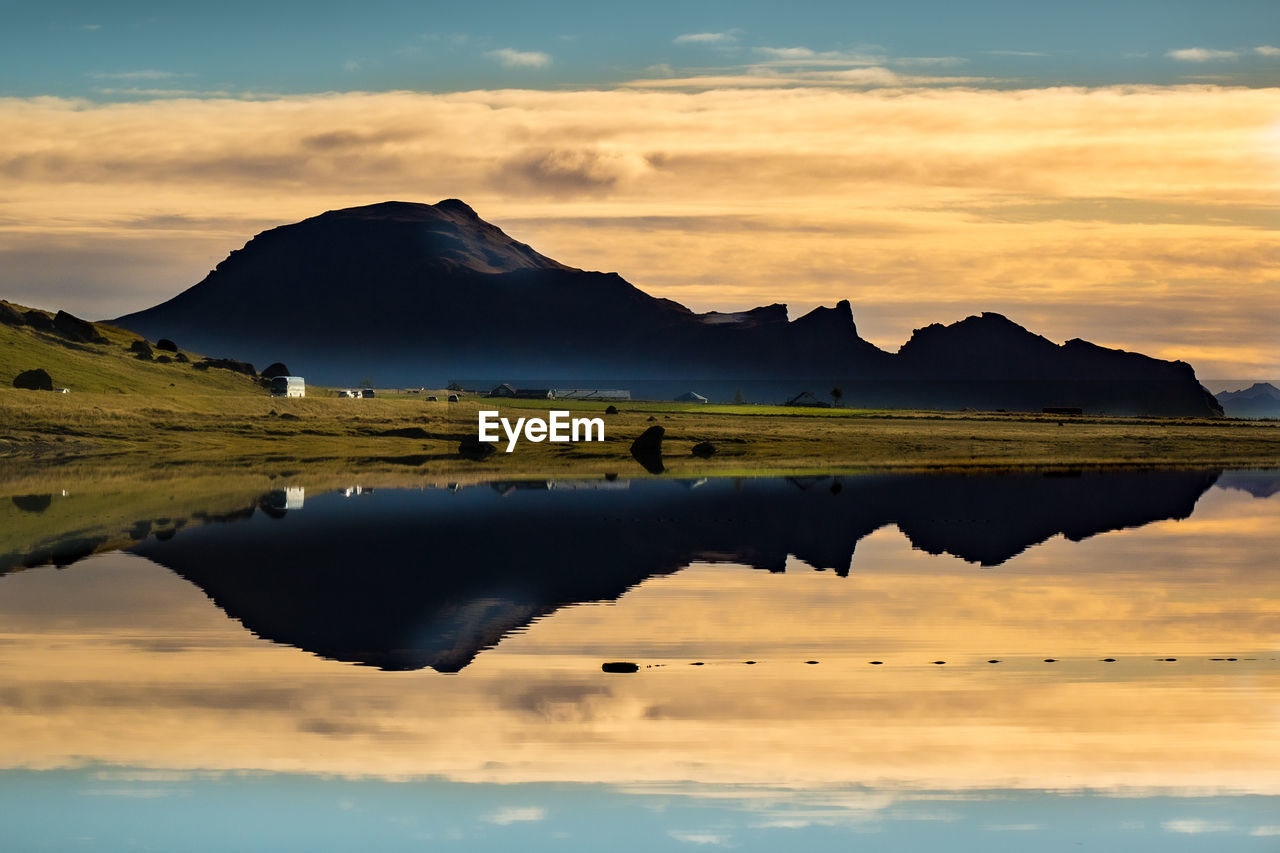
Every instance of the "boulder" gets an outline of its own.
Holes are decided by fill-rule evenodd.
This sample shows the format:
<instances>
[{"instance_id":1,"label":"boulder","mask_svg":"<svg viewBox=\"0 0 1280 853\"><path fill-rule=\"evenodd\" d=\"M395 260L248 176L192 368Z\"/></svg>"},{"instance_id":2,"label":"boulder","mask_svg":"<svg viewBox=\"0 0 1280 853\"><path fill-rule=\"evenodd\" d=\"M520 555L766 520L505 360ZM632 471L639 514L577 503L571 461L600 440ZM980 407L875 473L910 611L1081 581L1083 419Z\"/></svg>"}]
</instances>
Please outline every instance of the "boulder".
<instances>
[{"instance_id":1,"label":"boulder","mask_svg":"<svg viewBox=\"0 0 1280 853\"><path fill-rule=\"evenodd\" d=\"M205 370L212 368L224 369L244 374L251 377L256 376L256 372L251 363L239 361L227 358L206 358L195 364L194 368Z\"/></svg>"},{"instance_id":2,"label":"boulder","mask_svg":"<svg viewBox=\"0 0 1280 853\"><path fill-rule=\"evenodd\" d=\"M178 348L175 342L166 338L161 338L156 343L156 349L158 349L174 353L178 352Z\"/></svg>"},{"instance_id":3,"label":"boulder","mask_svg":"<svg viewBox=\"0 0 1280 853\"><path fill-rule=\"evenodd\" d=\"M135 354L135 358L146 360L152 358L153 351L148 342L142 339L138 339L133 341L128 347L128 351Z\"/></svg>"},{"instance_id":4,"label":"boulder","mask_svg":"<svg viewBox=\"0 0 1280 853\"><path fill-rule=\"evenodd\" d=\"M608 405L605 410L605 414L611 415L615 415L619 413L619 411L616 406L612 405Z\"/></svg>"},{"instance_id":5,"label":"boulder","mask_svg":"<svg viewBox=\"0 0 1280 853\"><path fill-rule=\"evenodd\" d=\"M51 391L53 386L50 375L43 369L37 368L19 373L12 382L13 387L21 389Z\"/></svg>"},{"instance_id":6,"label":"boulder","mask_svg":"<svg viewBox=\"0 0 1280 853\"><path fill-rule=\"evenodd\" d=\"M15 326L20 326L25 325L25 320L22 314L6 303L0 302L0 324Z\"/></svg>"},{"instance_id":7,"label":"boulder","mask_svg":"<svg viewBox=\"0 0 1280 853\"><path fill-rule=\"evenodd\" d=\"M665 470L662 460L662 444L665 434L665 429L661 426L652 426L634 440L630 448L633 458L649 472L655 474L661 474Z\"/></svg>"},{"instance_id":8,"label":"boulder","mask_svg":"<svg viewBox=\"0 0 1280 853\"><path fill-rule=\"evenodd\" d=\"M692 455L705 459L710 457L718 451L715 445L708 441L703 441L693 446L691 450Z\"/></svg>"},{"instance_id":9,"label":"boulder","mask_svg":"<svg viewBox=\"0 0 1280 853\"><path fill-rule=\"evenodd\" d=\"M61 336L77 342L101 344L107 342L92 323L60 310L53 319L54 328Z\"/></svg>"},{"instance_id":10,"label":"boulder","mask_svg":"<svg viewBox=\"0 0 1280 853\"><path fill-rule=\"evenodd\" d=\"M35 310L24 311L23 317L26 325L42 331L54 331L54 327L53 320L48 315L41 311Z\"/></svg>"},{"instance_id":11,"label":"boulder","mask_svg":"<svg viewBox=\"0 0 1280 853\"><path fill-rule=\"evenodd\" d=\"M285 364L277 361L261 371L261 376L265 378L273 378L279 376L291 376L293 375Z\"/></svg>"},{"instance_id":12,"label":"boulder","mask_svg":"<svg viewBox=\"0 0 1280 853\"><path fill-rule=\"evenodd\" d=\"M458 450L459 456L476 461L480 461L495 453L495 444L481 441L477 436L467 436L460 441Z\"/></svg>"}]
</instances>

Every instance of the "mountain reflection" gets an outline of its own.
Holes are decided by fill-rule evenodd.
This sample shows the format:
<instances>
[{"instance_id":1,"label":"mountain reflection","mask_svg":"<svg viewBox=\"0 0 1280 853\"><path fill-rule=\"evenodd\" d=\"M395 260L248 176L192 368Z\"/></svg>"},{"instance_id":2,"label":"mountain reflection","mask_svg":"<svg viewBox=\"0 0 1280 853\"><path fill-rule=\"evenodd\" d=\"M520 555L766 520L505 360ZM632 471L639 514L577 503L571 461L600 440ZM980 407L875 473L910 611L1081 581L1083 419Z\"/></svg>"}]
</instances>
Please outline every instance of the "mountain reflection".
<instances>
[{"instance_id":1,"label":"mountain reflection","mask_svg":"<svg viewBox=\"0 0 1280 853\"><path fill-rule=\"evenodd\" d=\"M397 670L425 668L455 673L514 630L571 603L614 599L647 578L677 571L695 561L734 562L773 572L783 571L789 555L844 577L855 566L854 553L859 540L885 525L896 525L916 548L992 567L1059 533L1074 542L1109 530L1189 517L1198 499L1220 477L1217 471L1108 472L900 475L692 481L601 481L589 483L501 483L455 490L352 492L305 497L277 492L215 520L236 522L186 527L176 535L146 538L129 548L196 584L222 609L260 637L304 649L328 658Z\"/></svg>"}]
</instances>

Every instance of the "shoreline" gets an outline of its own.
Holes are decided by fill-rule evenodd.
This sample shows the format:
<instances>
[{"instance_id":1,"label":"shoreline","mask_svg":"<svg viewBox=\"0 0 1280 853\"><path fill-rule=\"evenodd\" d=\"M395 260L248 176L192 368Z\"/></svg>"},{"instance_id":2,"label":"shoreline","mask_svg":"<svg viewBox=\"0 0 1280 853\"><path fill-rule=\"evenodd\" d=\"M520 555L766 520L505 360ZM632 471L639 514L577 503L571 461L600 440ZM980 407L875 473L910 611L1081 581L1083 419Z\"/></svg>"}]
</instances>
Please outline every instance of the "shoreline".
<instances>
[{"instance_id":1,"label":"shoreline","mask_svg":"<svg viewBox=\"0 0 1280 853\"><path fill-rule=\"evenodd\" d=\"M1056 469L1112 467L1280 467L1280 421L1257 420L1043 415L1020 413L786 408L777 406L729 406L638 401L619 404L620 414L605 414L605 403L467 398L457 403L427 403L417 397L352 400L325 397L273 398L256 394L185 395L168 398L102 394L60 395L0 390L0 490L9 491L35 476L91 480L140 475L163 478L176 470L186 477L232 470L285 478L311 474L402 475L416 482L647 475L630 454L630 443L650 426L663 426L665 477L925 470ZM487 458L474 462L457 454L460 440L476 435L479 410L496 410L513 418L542 415L554 409L604 418L605 441L554 444L522 442L509 454L500 443ZM690 454L692 446L709 440L718 451L706 460Z\"/></svg>"}]
</instances>

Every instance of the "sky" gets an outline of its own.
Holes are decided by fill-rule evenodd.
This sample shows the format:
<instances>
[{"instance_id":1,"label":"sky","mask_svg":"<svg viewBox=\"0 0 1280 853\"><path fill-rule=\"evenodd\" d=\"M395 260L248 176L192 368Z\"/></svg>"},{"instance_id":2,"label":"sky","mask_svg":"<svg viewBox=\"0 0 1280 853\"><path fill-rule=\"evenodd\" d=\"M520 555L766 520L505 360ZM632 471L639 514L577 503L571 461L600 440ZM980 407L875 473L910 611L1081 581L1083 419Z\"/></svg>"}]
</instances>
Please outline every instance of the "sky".
<instances>
[{"instance_id":1,"label":"sky","mask_svg":"<svg viewBox=\"0 0 1280 853\"><path fill-rule=\"evenodd\" d=\"M216 263L259 231L337 208L393 199L430 202L457 196L515 237L569 266L619 272L636 286L701 310L734 310L785 301L793 316L847 297L863 337L893 351L918 327L996 310L1057 342L1076 337L1192 363L1202 378L1280 378L1280 5L1270 2L895 3L390 3L0 3L0 298L100 319L148 307L198 282Z\"/></svg>"}]
</instances>

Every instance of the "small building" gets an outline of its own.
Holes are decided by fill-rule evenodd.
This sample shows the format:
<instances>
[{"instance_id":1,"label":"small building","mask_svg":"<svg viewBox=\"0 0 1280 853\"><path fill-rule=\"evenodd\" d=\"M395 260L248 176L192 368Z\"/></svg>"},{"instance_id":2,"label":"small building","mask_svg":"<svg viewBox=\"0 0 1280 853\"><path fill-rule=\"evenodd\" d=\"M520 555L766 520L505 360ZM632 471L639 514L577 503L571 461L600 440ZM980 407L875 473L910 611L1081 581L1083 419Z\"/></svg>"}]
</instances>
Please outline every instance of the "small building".
<instances>
[{"instance_id":1,"label":"small building","mask_svg":"<svg viewBox=\"0 0 1280 853\"><path fill-rule=\"evenodd\" d=\"M785 406L799 407L830 408L831 404L817 398L812 392L804 391L784 403Z\"/></svg>"},{"instance_id":2,"label":"small building","mask_svg":"<svg viewBox=\"0 0 1280 853\"><path fill-rule=\"evenodd\" d=\"M287 488L270 491L266 497L266 502L269 507L278 511L299 510L304 507L305 499L305 489L301 487L285 487Z\"/></svg>"},{"instance_id":3,"label":"small building","mask_svg":"<svg viewBox=\"0 0 1280 853\"><path fill-rule=\"evenodd\" d=\"M508 383L503 383L492 389L488 396L492 398L537 399L551 399L553 392L549 389L518 389Z\"/></svg>"},{"instance_id":4,"label":"small building","mask_svg":"<svg viewBox=\"0 0 1280 853\"><path fill-rule=\"evenodd\" d=\"M595 400L614 401L631 401L631 396L629 390L621 389L601 389L567 388L565 389L550 389L547 396L551 399Z\"/></svg>"},{"instance_id":5,"label":"small building","mask_svg":"<svg viewBox=\"0 0 1280 853\"><path fill-rule=\"evenodd\" d=\"M303 377L293 376L276 376L270 379L270 395L274 397L305 397L305 381Z\"/></svg>"},{"instance_id":6,"label":"small building","mask_svg":"<svg viewBox=\"0 0 1280 853\"><path fill-rule=\"evenodd\" d=\"M709 403L709 398L692 391L688 391L674 398L676 402Z\"/></svg>"}]
</instances>

